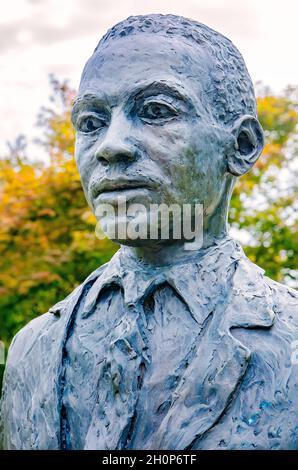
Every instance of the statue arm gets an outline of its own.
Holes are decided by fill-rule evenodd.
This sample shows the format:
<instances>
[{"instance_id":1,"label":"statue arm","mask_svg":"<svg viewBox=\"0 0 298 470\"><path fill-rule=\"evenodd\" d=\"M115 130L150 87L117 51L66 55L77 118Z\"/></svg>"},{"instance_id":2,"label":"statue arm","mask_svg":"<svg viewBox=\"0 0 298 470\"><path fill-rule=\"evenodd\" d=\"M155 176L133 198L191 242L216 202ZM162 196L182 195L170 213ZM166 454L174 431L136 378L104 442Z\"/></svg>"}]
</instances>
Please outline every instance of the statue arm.
<instances>
[{"instance_id":1,"label":"statue arm","mask_svg":"<svg viewBox=\"0 0 298 470\"><path fill-rule=\"evenodd\" d=\"M9 450L14 449L18 450L23 448L23 444L20 437L29 426L28 420L26 414L26 401L30 400L30 390L25 375L32 369L27 358L27 354L34 345L46 320L48 319L50 314L45 314L33 320L21 330L17 334L14 338L9 349L6 364L3 381L2 395L0 403L0 450L4 449Z\"/></svg>"}]
</instances>

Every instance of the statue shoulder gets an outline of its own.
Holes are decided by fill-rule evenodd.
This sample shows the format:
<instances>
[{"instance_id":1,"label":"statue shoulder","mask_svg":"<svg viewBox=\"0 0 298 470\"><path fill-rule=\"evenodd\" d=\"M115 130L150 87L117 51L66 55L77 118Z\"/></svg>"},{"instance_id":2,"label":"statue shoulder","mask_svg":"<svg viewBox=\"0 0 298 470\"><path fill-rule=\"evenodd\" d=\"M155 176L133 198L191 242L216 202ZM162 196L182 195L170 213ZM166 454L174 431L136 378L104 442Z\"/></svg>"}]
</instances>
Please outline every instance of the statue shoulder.
<instances>
[{"instance_id":1,"label":"statue shoulder","mask_svg":"<svg viewBox=\"0 0 298 470\"><path fill-rule=\"evenodd\" d=\"M82 291L87 284L96 280L103 270L105 265L103 265L90 274L85 280L85 281L78 286L66 297L53 306L45 313L33 319L16 334L12 341L9 351L7 361L6 368L10 366L12 361L17 364L26 354L26 352L32 348L37 340L43 332L47 331L47 330L65 310L75 304Z\"/></svg>"},{"instance_id":2,"label":"statue shoulder","mask_svg":"<svg viewBox=\"0 0 298 470\"><path fill-rule=\"evenodd\" d=\"M298 326L298 291L288 286L275 281L265 276L265 281L271 290L274 304L274 308L275 312L279 317L283 318L288 317L288 319L294 321L292 322Z\"/></svg>"},{"instance_id":3,"label":"statue shoulder","mask_svg":"<svg viewBox=\"0 0 298 470\"><path fill-rule=\"evenodd\" d=\"M256 290L260 289L258 295L262 293L262 291L267 293L271 299L274 312L278 316L287 314L296 318L297 326L298 324L298 291L284 284L282 284L266 276L266 274L264 270L244 256L240 260L236 276L238 284L244 283L244 292L251 293L252 288Z\"/></svg>"},{"instance_id":4,"label":"statue shoulder","mask_svg":"<svg viewBox=\"0 0 298 470\"><path fill-rule=\"evenodd\" d=\"M17 333L14 337L10 346L7 359L6 368L10 366L12 361L17 364L22 358L25 354L28 349L34 344L36 339L39 335L44 326L49 322L51 318L51 314L48 312L44 314L37 317L32 320Z\"/></svg>"}]
</instances>

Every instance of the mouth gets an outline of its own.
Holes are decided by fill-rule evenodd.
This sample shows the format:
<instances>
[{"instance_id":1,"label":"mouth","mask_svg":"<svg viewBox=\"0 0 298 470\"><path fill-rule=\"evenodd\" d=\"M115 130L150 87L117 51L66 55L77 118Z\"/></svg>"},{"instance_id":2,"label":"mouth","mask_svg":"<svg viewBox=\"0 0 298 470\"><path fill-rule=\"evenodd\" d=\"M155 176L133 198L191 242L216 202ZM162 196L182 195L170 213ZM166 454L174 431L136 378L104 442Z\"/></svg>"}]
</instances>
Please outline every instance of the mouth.
<instances>
[{"instance_id":1,"label":"mouth","mask_svg":"<svg viewBox=\"0 0 298 470\"><path fill-rule=\"evenodd\" d=\"M119 195L127 193L125 192L144 190L149 190L154 188L153 184L148 183L148 180L136 180L130 179L132 180L125 179L109 180L105 179L105 180L99 182L95 184L91 188L91 192L94 199L95 199L102 195L109 195L117 194Z\"/></svg>"}]
</instances>

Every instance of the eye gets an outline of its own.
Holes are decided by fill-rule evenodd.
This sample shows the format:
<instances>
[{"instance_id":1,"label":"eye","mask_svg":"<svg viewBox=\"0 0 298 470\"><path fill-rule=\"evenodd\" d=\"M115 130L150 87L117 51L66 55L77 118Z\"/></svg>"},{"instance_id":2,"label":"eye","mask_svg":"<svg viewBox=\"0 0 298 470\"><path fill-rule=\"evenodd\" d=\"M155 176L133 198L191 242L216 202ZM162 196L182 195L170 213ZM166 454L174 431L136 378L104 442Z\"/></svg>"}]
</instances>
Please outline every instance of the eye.
<instances>
[{"instance_id":1,"label":"eye","mask_svg":"<svg viewBox=\"0 0 298 470\"><path fill-rule=\"evenodd\" d=\"M139 116L143 119L148 121L152 121L157 120L159 121L168 119L176 115L177 115L177 111L172 107L168 105L158 102L151 102L144 105L142 110L139 112Z\"/></svg>"},{"instance_id":2,"label":"eye","mask_svg":"<svg viewBox=\"0 0 298 470\"><path fill-rule=\"evenodd\" d=\"M77 129L82 132L85 133L90 133L95 132L95 131L100 129L105 126L105 122L104 119L99 117L95 115L90 114L88 115L82 116L82 117L78 119L77 125Z\"/></svg>"}]
</instances>

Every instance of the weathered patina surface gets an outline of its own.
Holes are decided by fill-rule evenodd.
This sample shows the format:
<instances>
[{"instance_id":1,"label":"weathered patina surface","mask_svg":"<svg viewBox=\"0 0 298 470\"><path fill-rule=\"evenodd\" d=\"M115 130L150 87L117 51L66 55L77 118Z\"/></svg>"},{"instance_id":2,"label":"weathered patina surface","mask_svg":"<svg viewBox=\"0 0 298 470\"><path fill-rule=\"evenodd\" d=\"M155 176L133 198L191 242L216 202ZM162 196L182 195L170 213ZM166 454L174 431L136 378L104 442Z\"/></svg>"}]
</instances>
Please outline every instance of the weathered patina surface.
<instances>
[{"instance_id":1,"label":"weathered patina surface","mask_svg":"<svg viewBox=\"0 0 298 470\"><path fill-rule=\"evenodd\" d=\"M141 203L150 211L150 204L204 204L203 245L197 250L185 250L185 239L153 239L113 238L122 245L110 262L96 270L82 285L48 312L30 323L14 338L7 362L1 407L1 439L4 449L298 449L298 366L294 348L298 337L298 293L267 278L262 270L248 260L240 247L228 234L227 217L230 197L236 178L250 170L263 149L263 133L257 118L253 86L241 54L229 40L202 24L175 15L149 15L129 18L113 27L102 39L84 68L72 118L76 131L76 159L87 201L94 212L103 204L115 205L119 197L125 195L130 203ZM109 223L120 224L120 214Z\"/></svg>"}]
</instances>

